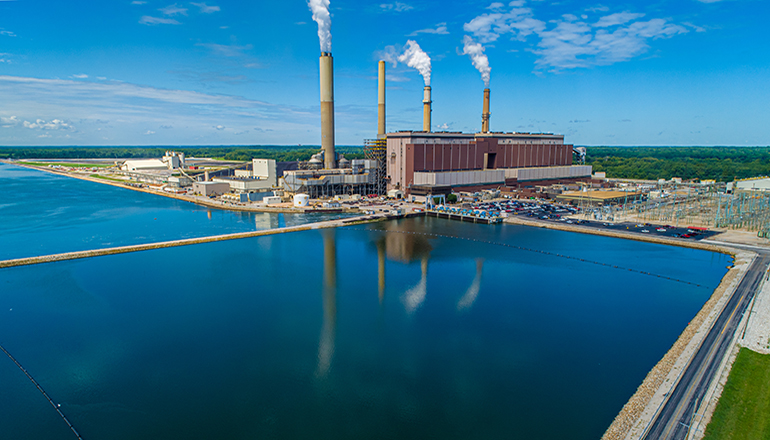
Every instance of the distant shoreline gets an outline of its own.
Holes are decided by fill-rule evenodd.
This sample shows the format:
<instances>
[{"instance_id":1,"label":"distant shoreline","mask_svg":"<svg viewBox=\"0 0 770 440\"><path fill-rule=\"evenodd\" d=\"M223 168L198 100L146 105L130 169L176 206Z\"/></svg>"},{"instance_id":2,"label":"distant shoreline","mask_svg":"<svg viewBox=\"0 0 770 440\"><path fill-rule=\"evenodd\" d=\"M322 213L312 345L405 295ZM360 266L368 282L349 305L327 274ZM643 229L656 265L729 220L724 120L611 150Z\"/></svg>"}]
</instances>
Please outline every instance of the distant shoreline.
<instances>
[{"instance_id":1,"label":"distant shoreline","mask_svg":"<svg viewBox=\"0 0 770 440\"><path fill-rule=\"evenodd\" d=\"M345 212L354 213L358 213L358 208L346 210L339 208L309 208L311 209L288 207L280 207L272 208L252 206L242 206L220 202L216 202L201 198L182 195L129 186L123 183L94 178L80 174L64 172L49 168L17 163L11 160L5 159L0 159L0 162L10 165L46 172L53 174L87 181L150 194L162 196L203 206L216 209L243 212L276 213L310 214L315 213L341 213Z\"/></svg>"}]
</instances>

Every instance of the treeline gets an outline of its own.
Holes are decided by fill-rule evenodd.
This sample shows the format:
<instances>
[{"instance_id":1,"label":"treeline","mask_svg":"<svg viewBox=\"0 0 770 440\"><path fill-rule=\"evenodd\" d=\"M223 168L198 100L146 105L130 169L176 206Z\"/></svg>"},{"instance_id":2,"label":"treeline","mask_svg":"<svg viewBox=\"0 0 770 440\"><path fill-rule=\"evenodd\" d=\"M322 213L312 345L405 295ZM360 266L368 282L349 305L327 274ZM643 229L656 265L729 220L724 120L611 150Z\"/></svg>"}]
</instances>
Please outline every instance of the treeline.
<instances>
[{"instance_id":1,"label":"treeline","mask_svg":"<svg viewBox=\"0 0 770 440\"><path fill-rule=\"evenodd\" d=\"M586 164L593 165L593 172L606 172L608 177L651 180L679 177L689 180L694 179L706 180L711 179L724 182L745 178L770 175L770 147L587 147Z\"/></svg>"},{"instance_id":2,"label":"treeline","mask_svg":"<svg viewBox=\"0 0 770 440\"><path fill-rule=\"evenodd\" d=\"M288 161L309 160L312 155L319 152L320 148L284 146L223 147L180 147L0 147L0 158L9 159L124 159L157 158L161 157L169 150L183 152L188 157L205 157L225 160L240 161L246 161L256 158L273 159L280 162ZM344 154L347 159L359 159L364 157L363 147L347 146L337 146L336 151Z\"/></svg>"}]
</instances>

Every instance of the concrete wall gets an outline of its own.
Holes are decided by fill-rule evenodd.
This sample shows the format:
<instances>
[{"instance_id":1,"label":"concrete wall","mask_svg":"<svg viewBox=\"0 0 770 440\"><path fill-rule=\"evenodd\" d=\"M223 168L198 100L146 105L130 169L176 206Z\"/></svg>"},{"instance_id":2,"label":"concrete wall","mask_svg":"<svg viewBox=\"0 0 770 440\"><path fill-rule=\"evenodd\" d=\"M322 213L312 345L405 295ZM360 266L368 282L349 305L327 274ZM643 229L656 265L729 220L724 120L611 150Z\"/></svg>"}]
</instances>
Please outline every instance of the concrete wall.
<instances>
[{"instance_id":1,"label":"concrete wall","mask_svg":"<svg viewBox=\"0 0 770 440\"><path fill-rule=\"evenodd\" d=\"M253 159L252 162L252 169L253 167L252 176L267 180L272 186L277 186L277 182L276 161L271 159Z\"/></svg>"},{"instance_id":2,"label":"concrete wall","mask_svg":"<svg viewBox=\"0 0 770 440\"><path fill-rule=\"evenodd\" d=\"M445 172L418 172L414 173L414 185L439 185L462 186L480 185L496 183L503 184L505 180L505 170L488 170L484 171L467 171Z\"/></svg>"},{"instance_id":3,"label":"concrete wall","mask_svg":"<svg viewBox=\"0 0 770 440\"><path fill-rule=\"evenodd\" d=\"M269 181L252 178L240 178L236 179L226 178L212 178L213 182L225 183L229 185L230 190L241 192L247 192L263 190L272 188L273 186Z\"/></svg>"},{"instance_id":4,"label":"concrete wall","mask_svg":"<svg viewBox=\"0 0 770 440\"><path fill-rule=\"evenodd\" d=\"M193 192L199 193L205 196L215 195L219 195L229 193L230 187L228 183L216 182L193 182Z\"/></svg>"}]
</instances>

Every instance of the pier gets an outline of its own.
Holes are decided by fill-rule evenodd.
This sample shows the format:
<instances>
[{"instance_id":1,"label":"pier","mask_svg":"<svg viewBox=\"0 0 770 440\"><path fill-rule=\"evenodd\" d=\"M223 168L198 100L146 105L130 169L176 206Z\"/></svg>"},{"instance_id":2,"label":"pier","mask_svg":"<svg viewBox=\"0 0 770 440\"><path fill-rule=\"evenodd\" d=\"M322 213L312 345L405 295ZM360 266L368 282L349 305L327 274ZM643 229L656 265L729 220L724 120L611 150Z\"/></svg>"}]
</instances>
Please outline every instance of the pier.
<instances>
[{"instance_id":1,"label":"pier","mask_svg":"<svg viewBox=\"0 0 770 440\"><path fill-rule=\"evenodd\" d=\"M460 211L454 212L447 210L431 209L424 212L427 216L445 219L462 221L466 222L486 224L495 224L502 223L502 218L498 216L492 216L478 215L471 212Z\"/></svg>"}]
</instances>

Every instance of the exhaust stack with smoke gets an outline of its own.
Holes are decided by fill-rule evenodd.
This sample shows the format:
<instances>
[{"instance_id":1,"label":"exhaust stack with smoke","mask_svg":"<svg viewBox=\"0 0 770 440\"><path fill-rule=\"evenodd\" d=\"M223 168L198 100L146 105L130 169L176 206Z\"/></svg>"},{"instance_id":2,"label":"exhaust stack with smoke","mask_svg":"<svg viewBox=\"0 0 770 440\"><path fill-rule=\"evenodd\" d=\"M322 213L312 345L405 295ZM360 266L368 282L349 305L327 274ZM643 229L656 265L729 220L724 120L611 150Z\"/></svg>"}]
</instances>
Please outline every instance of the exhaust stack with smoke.
<instances>
[{"instance_id":1,"label":"exhaust stack with smoke","mask_svg":"<svg viewBox=\"0 0 770 440\"><path fill-rule=\"evenodd\" d=\"M385 97L385 61L379 61L378 80L378 138L383 138L386 132L386 120Z\"/></svg>"},{"instance_id":2,"label":"exhaust stack with smoke","mask_svg":"<svg viewBox=\"0 0 770 440\"><path fill-rule=\"evenodd\" d=\"M321 109L321 144L324 155L324 168L331 169L336 167L335 146L334 105L333 72L333 59L331 53L327 52L322 52L320 59L320 87Z\"/></svg>"},{"instance_id":3,"label":"exhaust stack with smoke","mask_svg":"<svg viewBox=\"0 0 770 440\"><path fill-rule=\"evenodd\" d=\"M485 88L483 94L482 124L481 133L489 133L490 104L490 88Z\"/></svg>"},{"instance_id":4,"label":"exhaust stack with smoke","mask_svg":"<svg viewBox=\"0 0 770 440\"><path fill-rule=\"evenodd\" d=\"M431 86L424 86L424 91L423 108L424 106L423 115L423 132L431 132L431 103Z\"/></svg>"}]
</instances>

